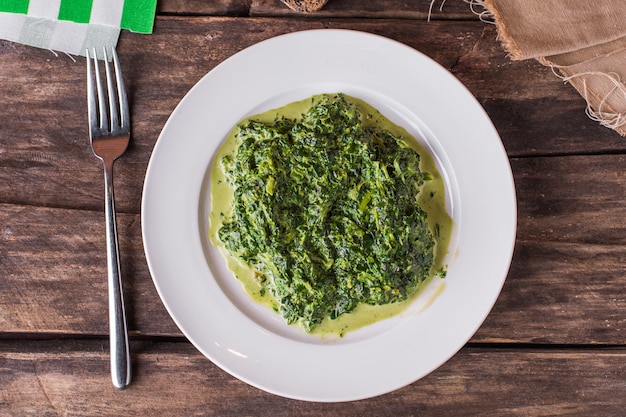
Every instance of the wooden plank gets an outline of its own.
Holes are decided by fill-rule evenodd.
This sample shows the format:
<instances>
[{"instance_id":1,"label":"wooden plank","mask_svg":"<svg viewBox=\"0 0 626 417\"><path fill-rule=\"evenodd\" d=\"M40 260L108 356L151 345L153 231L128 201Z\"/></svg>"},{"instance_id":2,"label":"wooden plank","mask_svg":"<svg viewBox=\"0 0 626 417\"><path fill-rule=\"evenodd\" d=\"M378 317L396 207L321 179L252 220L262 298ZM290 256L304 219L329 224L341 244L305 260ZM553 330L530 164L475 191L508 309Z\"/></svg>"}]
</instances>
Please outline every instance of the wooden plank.
<instances>
[{"instance_id":1,"label":"wooden plank","mask_svg":"<svg viewBox=\"0 0 626 417\"><path fill-rule=\"evenodd\" d=\"M477 19L476 15L472 12L469 5L460 1L433 0L432 8L429 1L409 2L401 0L387 0L383 2L376 0L330 0L323 9L307 16L317 18L323 17L384 18L411 19L427 19L430 15L431 19ZM183 0L164 0L157 3L157 13L163 14L222 16L303 16L303 14L295 12L279 0L219 0L215 1Z\"/></svg>"},{"instance_id":2,"label":"wooden plank","mask_svg":"<svg viewBox=\"0 0 626 417\"><path fill-rule=\"evenodd\" d=\"M511 164L514 174L518 204L518 238L523 240L574 242L623 245L626 241L626 208L624 204L626 193L626 155L609 155L589 156L511 159Z\"/></svg>"},{"instance_id":3,"label":"wooden plank","mask_svg":"<svg viewBox=\"0 0 626 417\"><path fill-rule=\"evenodd\" d=\"M250 0L213 0L209 1L197 0L162 0L157 2L157 14L194 15L221 16L248 16L250 11Z\"/></svg>"},{"instance_id":4,"label":"wooden plank","mask_svg":"<svg viewBox=\"0 0 626 417\"><path fill-rule=\"evenodd\" d=\"M304 15L308 17L336 17L371 18L418 19L425 20L429 18L433 19L477 19L476 15L472 12L469 5L463 2L434 0L431 7L431 1L415 1L409 2L401 0L392 0L378 1L368 0L364 1L356 0L329 0L327 4L320 10L312 14ZM278 0L251 0L250 14L254 16L303 16L302 13L295 12L287 8Z\"/></svg>"},{"instance_id":5,"label":"wooden plank","mask_svg":"<svg viewBox=\"0 0 626 417\"><path fill-rule=\"evenodd\" d=\"M0 282L0 331L5 333L55 335L79 334L108 335L108 312L106 259L104 217L102 212L58 209L35 208L28 206L0 205L0 268L2 275ZM161 302L152 283L143 252L139 215L118 214L117 218L121 257L121 266L129 329L131 336L138 336L147 333L151 335L181 335Z\"/></svg>"},{"instance_id":6,"label":"wooden plank","mask_svg":"<svg viewBox=\"0 0 626 417\"><path fill-rule=\"evenodd\" d=\"M488 343L515 342L550 344L626 344L626 289L623 284L626 261L626 245L589 245L574 243L558 243L547 241L518 241L510 270L503 289L492 311L471 341Z\"/></svg>"},{"instance_id":7,"label":"wooden plank","mask_svg":"<svg viewBox=\"0 0 626 417\"><path fill-rule=\"evenodd\" d=\"M312 403L292 400L269 394L237 380L215 366L187 343L133 343L134 381L125 391L118 391L111 387L108 366L108 350L105 342L94 341L0 342L0 403L3 407L2 415L40 416L45 415L109 415L114 416L163 415L244 416L295 416L428 415L463 417L481 415L503 416L538 415L576 416L587 415L621 415L626 405L623 393L626 374L626 349L578 350L556 349L487 349L465 348L440 368L417 382L381 397L346 403Z\"/></svg>"},{"instance_id":8,"label":"wooden plank","mask_svg":"<svg viewBox=\"0 0 626 417\"><path fill-rule=\"evenodd\" d=\"M603 126L587 117L583 109L585 103L570 86L563 86L564 90L552 97L512 100L495 98L482 99L481 103L491 118L506 148L508 154L514 156L573 155L589 152L597 154L621 152L626 140L614 131ZM588 141L593 141L593 149L587 146Z\"/></svg>"}]
</instances>

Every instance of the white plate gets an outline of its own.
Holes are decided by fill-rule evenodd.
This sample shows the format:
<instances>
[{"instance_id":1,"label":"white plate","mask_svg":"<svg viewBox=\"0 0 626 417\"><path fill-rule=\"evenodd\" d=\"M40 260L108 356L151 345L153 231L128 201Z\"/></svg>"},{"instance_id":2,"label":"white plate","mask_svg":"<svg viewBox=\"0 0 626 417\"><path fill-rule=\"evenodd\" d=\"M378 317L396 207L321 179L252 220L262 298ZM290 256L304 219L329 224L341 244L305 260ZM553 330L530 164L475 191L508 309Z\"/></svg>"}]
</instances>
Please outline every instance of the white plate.
<instances>
[{"instance_id":1,"label":"white plate","mask_svg":"<svg viewBox=\"0 0 626 417\"><path fill-rule=\"evenodd\" d=\"M516 205L514 185L508 160L498 135L482 108L458 80L426 56L400 43L371 34L341 30L314 30L294 33L270 39L243 50L214 68L191 89L169 118L154 149L146 176L142 205L142 231L148 264L156 287L168 311L187 338L214 363L241 380L266 391L290 398L327 402L357 400L386 393L416 381L444 363L468 341L489 313L505 280L513 253L516 225ZM285 325L279 316L249 300L206 237L209 206L209 170L215 151L237 121L245 117L323 92L342 92L365 100L417 137L434 155L446 180L448 209L455 223L447 278L435 281L402 315L353 332L340 339L321 339Z\"/></svg>"}]
</instances>

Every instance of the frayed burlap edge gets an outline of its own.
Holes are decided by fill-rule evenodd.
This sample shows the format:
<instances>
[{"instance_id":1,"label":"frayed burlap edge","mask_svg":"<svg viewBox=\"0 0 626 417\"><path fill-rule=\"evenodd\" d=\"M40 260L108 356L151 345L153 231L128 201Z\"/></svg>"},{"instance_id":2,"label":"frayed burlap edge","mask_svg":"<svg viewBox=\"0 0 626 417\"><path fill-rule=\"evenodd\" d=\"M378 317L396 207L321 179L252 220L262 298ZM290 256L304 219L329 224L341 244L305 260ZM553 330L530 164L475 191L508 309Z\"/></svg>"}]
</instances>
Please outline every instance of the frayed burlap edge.
<instances>
[{"instance_id":1,"label":"frayed burlap edge","mask_svg":"<svg viewBox=\"0 0 626 417\"><path fill-rule=\"evenodd\" d=\"M607 101L612 94L621 93L626 100L626 86L614 75L601 72L572 73L565 68L553 68L553 71L558 71L561 75L554 73L559 77L573 86L587 103L587 107L585 111L588 117L603 126L612 129L622 136L626 136L626 112L619 112ZM606 93L604 97L598 95L592 90L588 88L587 82L590 77L604 77L614 84L614 88Z\"/></svg>"},{"instance_id":2,"label":"frayed burlap edge","mask_svg":"<svg viewBox=\"0 0 626 417\"><path fill-rule=\"evenodd\" d=\"M495 21L498 34L497 39L503 46L512 60L522 60L527 58L509 33L507 26L498 8L495 3L495 0L485 0L481 3L490 13Z\"/></svg>"},{"instance_id":3,"label":"frayed burlap edge","mask_svg":"<svg viewBox=\"0 0 626 417\"><path fill-rule=\"evenodd\" d=\"M585 73L574 73L569 71L564 67L555 66L547 57L539 57L535 59L543 65L550 67L557 76L574 87L586 102L587 106L585 111L588 117L606 127L612 129L622 136L626 136L626 113L616 111L607 101L609 95L613 94L617 90L623 92L625 87L621 80L616 79L610 74L601 72ZM522 60L530 58L524 54L508 31L506 23L494 0L483 0L482 5L493 17L496 24L497 32L497 39L502 45L511 60ZM606 97L601 97L588 88L587 83L587 77L598 76L609 77L616 86L616 89L609 92Z\"/></svg>"}]
</instances>

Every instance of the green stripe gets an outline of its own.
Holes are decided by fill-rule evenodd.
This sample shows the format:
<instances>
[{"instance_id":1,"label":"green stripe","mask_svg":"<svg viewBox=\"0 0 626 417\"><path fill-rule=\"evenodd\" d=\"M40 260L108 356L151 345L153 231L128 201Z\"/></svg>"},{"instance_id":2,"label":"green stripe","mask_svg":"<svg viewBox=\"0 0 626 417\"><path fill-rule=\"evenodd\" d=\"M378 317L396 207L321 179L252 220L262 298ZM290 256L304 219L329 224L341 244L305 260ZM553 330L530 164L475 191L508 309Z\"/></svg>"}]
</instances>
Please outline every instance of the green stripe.
<instances>
[{"instance_id":1,"label":"green stripe","mask_svg":"<svg viewBox=\"0 0 626 417\"><path fill-rule=\"evenodd\" d=\"M0 3L0 11L5 12L16 13L27 14L29 5L29 0L2 0Z\"/></svg>"},{"instance_id":2,"label":"green stripe","mask_svg":"<svg viewBox=\"0 0 626 417\"><path fill-rule=\"evenodd\" d=\"M156 6L156 0L125 0L121 22L121 28L130 30L134 32L143 33L151 33L153 28L155 10Z\"/></svg>"},{"instance_id":3,"label":"green stripe","mask_svg":"<svg viewBox=\"0 0 626 417\"><path fill-rule=\"evenodd\" d=\"M61 0L60 8L58 16L58 20L65 20L80 23L89 23L92 5L92 0Z\"/></svg>"}]
</instances>

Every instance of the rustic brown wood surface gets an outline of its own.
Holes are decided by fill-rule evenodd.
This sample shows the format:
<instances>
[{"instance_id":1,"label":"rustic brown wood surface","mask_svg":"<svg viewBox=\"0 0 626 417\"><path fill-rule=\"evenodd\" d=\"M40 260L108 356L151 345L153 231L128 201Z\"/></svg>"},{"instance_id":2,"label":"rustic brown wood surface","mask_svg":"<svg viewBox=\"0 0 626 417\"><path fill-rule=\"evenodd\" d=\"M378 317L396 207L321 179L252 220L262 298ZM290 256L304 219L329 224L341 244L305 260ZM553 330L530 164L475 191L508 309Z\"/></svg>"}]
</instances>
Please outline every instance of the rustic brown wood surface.
<instances>
[{"instance_id":1,"label":"rustic brown wood surface","mask_svg":"<svg viewBox=\"0 0 626 417\"><path fill-rule=\"evenodd\" d=\"M129 150L115 165L116 202L134 373L133 385L121 392L111 387L109 374L106 271L102 169L88 146L84 60L0 40L0 416L141 416L145 415L274 416L434 415L439 416L624 416L626 404L626 139L588 119L581 96L535 61L511 62L497 41L495 26L481 22L463 1L436 2L431 10L429 1L331 0L316 14L298 14L278 0L160 0L153 35L121 33L118 49L131 103L133 135ZM512 164L518 203L518 233L512 266L501 294L487 320L459 353L430 375L402 389L374 398L350 403L322 404L285 399L262 391L235 379L202 356L183 336L165 310L152 283L142 246L140 209L143 181L152 149L167 118L185 93L214 66L246 47L279 34L317 28L346 28L379 34L404 43L430 56L460 79L484 107L499 132Z\"/></svg>"}]
</instances>

